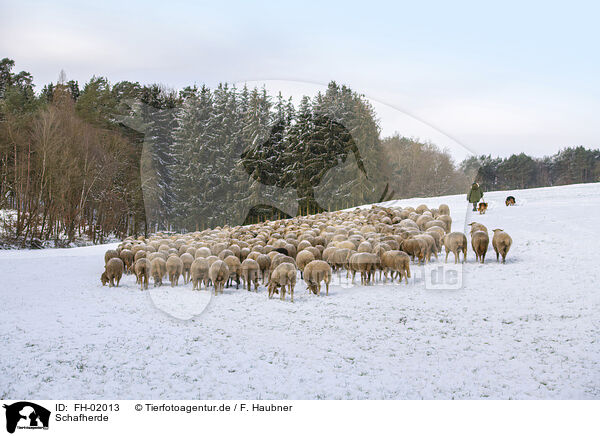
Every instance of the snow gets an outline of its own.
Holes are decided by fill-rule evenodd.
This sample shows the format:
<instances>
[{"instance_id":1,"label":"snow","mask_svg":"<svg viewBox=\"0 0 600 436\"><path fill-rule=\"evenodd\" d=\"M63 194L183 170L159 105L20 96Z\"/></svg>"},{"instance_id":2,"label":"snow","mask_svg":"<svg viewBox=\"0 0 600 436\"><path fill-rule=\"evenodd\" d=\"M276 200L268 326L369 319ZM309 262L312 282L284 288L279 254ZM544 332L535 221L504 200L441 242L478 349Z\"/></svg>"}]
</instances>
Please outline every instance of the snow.
<instances>
[{"instance_id":1,"label":"snow","mask_svg":"<svg viewBox=\"0 0 600 436\"><path fill-rule=\"evenodd\" d=\"M50 399L54 398L273 399L600 399L599 291L600 270L597 266L598 219L600 215L600 183L485 194L490 207L486 215L473 215L467 208L465 195L393 201L387 204L436 206L445 201L450 206L454 221L453 230L460 230L473 219L491 228L504 228L515 240L505 265L497 264L491 246L485 265L476 264L470 247L459 290L426 288L422 268L412 264L413 280L408 284L379 284L371 286L348 286L343 277L330 290L329 297L309 295L302 280L296 285L295 302L268 300L263 285L257 294L231 288L211 299L206 291L192 292L190 285L173 289L167 286L142 293L131 275L126 277L119 288L102 287L99 278L103 265L103 252L115 244L81 248L13 251L0 252L1 359L0 394L2 398ZM510 194L517 198L516 207L504 207L504 198ZM443 257L432 265L443 265Z\"/></svg>"}]
</instances>

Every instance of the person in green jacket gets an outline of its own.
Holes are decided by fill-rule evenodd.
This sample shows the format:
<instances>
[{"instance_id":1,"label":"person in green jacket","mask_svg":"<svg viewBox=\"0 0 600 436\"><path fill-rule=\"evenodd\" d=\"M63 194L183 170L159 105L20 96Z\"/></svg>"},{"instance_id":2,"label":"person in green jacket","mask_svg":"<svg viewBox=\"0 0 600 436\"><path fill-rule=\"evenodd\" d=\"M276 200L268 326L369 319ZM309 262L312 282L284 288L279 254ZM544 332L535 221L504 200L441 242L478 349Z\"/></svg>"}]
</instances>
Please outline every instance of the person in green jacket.
<instances>
[{"instance_id":1,"label":"person in green jacket","mask_svg":"<svg viewBox=\"0 0 600 436\"><path fill-rule=\"evenodd\" d=\"M476 211L478 202L480 201L484 194L482 188L475 182L474 182L471 187L470 191L467 195L467 200L471 203L473 204L473 211Z\"/></svg>"}]
</instances>

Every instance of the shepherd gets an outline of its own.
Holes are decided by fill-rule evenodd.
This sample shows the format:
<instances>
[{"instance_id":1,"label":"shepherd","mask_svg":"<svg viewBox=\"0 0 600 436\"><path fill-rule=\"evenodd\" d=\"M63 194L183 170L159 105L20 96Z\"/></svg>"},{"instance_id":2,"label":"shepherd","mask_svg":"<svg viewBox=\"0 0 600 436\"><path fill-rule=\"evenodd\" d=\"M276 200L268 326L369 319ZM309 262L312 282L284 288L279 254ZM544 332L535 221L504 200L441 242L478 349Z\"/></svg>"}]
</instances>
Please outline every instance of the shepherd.
<instances>
[{"instance_id":1,"label":"shepherd","mask_svg":"<svg viewBox=\"0 0 600 436\"><path fill-rule=\"evenodd\" d=\"M482 188L475 182L474 181L469 192L467 195L467 198L468 202L473 204L473 211L477 211L477 205L479 201L480 201L484 194Z\"/></svg>"}]
</instances>

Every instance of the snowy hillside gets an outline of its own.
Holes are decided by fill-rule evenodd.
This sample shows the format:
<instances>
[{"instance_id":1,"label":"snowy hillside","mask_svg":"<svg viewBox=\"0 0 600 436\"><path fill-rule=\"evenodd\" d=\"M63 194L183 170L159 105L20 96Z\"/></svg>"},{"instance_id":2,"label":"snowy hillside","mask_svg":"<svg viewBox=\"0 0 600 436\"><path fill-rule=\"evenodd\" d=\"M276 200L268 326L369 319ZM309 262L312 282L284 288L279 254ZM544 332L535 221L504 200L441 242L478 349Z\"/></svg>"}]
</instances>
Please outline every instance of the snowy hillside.
<instances>
[{"instance_id":1,"label":"snowy hillside","mask_svg":"<svg viewBox=\"0 0 600 436\"><path fill-rule=\"evenodd\" d=\"M505 192L485 194L491 208L483 217L468 211L464 195L437 198L394 201L387 204L436 206L445 201L451 208L455 231L464 230L464 224L476 219L491 229L499 227L510 233L514 241L505 265L497 264L491 246L485 265L476 264L469 245L468 262L463 266L462 287L457 290L435 290L426 288L422 268L412 264L413 278L409 284L380 284L364 287L335 284L328 297L309 295L302 280L297 284L294 303L268 300L263 286L258 294L232 289L213 299L205 312L189 320L182 320L195 304L201 307L209 300L207 291L192 293L190 284L175 290L166 287L141 293L132 276L126 276L120 288L101 287L99 278L103 268L103 252L112 245L80 248L0 252L0 315L1 397L37 399L62 398L335 399L560 399L600 398L600 274L597 251L600 216L600 183L509 192L517 198L516 207L504 207ZM170 294L186 299L179 308L168 307Z\"/></svg>"}]
</instances>

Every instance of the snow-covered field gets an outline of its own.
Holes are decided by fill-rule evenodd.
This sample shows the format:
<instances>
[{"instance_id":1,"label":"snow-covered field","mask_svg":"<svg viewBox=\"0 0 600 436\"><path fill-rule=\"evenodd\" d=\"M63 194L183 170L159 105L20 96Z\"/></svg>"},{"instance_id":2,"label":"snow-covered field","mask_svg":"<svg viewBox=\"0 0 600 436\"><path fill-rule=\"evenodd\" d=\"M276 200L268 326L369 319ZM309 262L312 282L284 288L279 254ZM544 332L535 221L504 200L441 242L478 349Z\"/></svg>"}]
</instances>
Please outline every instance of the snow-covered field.
<instances>
[{"instance_id":1,"label":"snow-covered field","mask_svg":"<svg viewBox=\"0 0 600 436\"><path fill-rule=\"evenodd\" d=\"M129 275L118 289L100 286L104 250L115 245L79 248L0 252L0 397L33 399L66 398L275 399L483 399L569 399L600 398L600 304L598 254L600 211L600 183L510 192L517 197L517 207L504 207L505 192L485 194L491 208L486 215L473 217L466 209L465 195L422 200L433 208L443 201L451 206L455 231L474 218L491 229L501 227L515 240L505 265L497 264L491 246L485 265L476 264L471 249L463 269L462 288L455 290L426 289L421 267L412 266L414 278L408 285L332 286L329 297L308 295L303 281L297 284L294 303L268 300L263 286L258 294L232 289L213 299L202 314L186 321L186 308L208 301L207 291L192 293L190 285L174 291L167 287L142 293ZM187 299L182 307L159 310L169 304L169 295ZM420 198L389 203L418 206Z\"/></svg>"}]
</instances>

